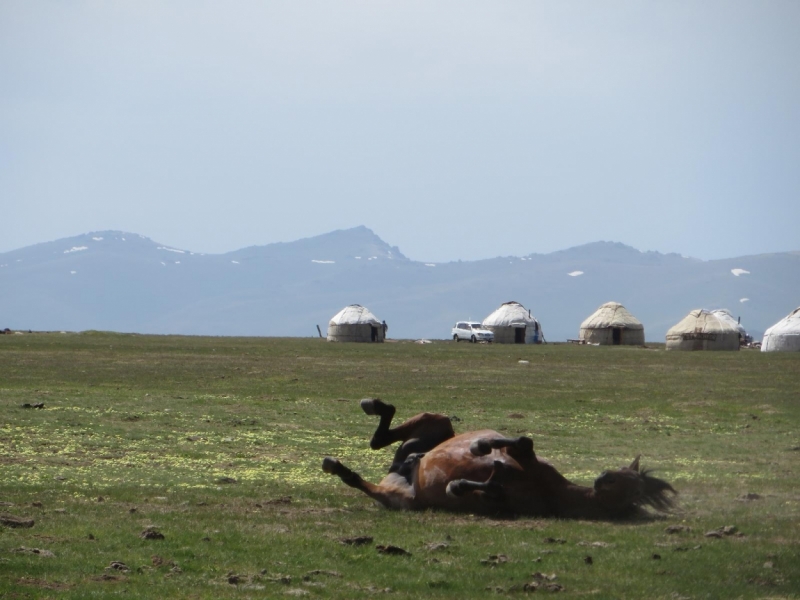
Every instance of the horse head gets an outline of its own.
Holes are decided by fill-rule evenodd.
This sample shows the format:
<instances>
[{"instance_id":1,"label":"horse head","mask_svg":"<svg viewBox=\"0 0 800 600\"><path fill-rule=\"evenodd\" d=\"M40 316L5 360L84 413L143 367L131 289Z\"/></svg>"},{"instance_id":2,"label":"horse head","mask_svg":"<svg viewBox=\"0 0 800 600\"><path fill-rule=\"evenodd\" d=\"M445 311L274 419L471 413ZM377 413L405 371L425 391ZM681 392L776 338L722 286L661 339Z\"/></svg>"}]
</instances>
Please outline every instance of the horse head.
<instances>
[{"instance_id":1,"label":"horse head","mask_svg":"<svg viewBox=\"0 0 800 600\"><path fill-rule=\"evenodd\" d=\"M651 506L660 511L667 511L673 507L674 500L671 495L677 494L676 490L667 482L651 475L649 470L640 468L638 455L629 466L613 471L605 471L594 481L594 495L598 504L612 515L623 516L645 506Z\"/></svg>"}]
</instances>

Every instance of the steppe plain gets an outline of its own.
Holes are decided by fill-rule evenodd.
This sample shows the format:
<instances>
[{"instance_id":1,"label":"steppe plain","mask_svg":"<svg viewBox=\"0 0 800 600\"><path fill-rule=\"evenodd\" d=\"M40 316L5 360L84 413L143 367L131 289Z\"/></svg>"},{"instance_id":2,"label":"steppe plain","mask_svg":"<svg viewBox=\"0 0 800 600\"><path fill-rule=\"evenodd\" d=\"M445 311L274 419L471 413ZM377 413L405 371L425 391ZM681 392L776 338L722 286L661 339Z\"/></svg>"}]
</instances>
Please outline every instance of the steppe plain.
<instances>
[{"instance_id":1,"label":"steppe plain","mask_svg":"<svg viewBox=\"0 0 800 600\"><path fill-rule=\"evenodd\" d=\"M531 593L596 598L797 598L800 594L800 355L752 352L667 353L662 346L605 348L566 345L516 346L399 341L383 344L331 344L319 339L150 336L85 332L0 335L0 598L256 598L297 596L311 598L524 597ZM334 455L372 481L382 478L392 450L370 451L367 443L376 423L357 406L363 397L379 397L398 406L398 420L426 410L452 416L457 432L489 427L513 435L531 435L537 452L573 481L588 484L605 468L619 467L637 456L680 492L675 512L622 522L600 522L497 518L436 512L403 513L386 510L319 469L323 456ZM379 547L401 548L406 554L379 551Z\"/></svg>"}]
</instances>

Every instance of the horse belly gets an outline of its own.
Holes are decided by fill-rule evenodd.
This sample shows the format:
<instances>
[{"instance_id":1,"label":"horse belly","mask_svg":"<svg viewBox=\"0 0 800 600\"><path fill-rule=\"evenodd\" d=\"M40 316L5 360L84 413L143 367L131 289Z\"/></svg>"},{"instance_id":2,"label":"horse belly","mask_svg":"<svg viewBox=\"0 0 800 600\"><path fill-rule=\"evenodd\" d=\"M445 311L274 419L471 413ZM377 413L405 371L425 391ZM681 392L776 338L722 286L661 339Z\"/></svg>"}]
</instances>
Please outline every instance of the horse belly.
<instances>
[{"instance_id":1,"label":"horse belly","mask_svg":"<svg viewBox=\"0 0 800 600\"><path fill-rule=\"evenodd\" d=\"M447 495L446 490L448 482L459 479L468 479L474 481L484 481L488 479L493 469L493 459L489 457L476 457L469 452L468 448L460 445L447 447L447 442L425 455L421 460L414 476L415 504L416 508L443 508L451 510L473 510L477 508L476 498L470 497L455 498Z\"/></svg>"},{"instance_id":2,"label":"horse belly","mask_svg":"<svg viewBox=\"0 0 800 600\"><path fill-rule=\"evenodd\" d=\"M390 508L404 510L409 510L415 508L415 494L413 486L402 476L396 473L390 473L381 482L380 486L382 491L385 495L384 497Z\"/></svg>"}]
</instances>

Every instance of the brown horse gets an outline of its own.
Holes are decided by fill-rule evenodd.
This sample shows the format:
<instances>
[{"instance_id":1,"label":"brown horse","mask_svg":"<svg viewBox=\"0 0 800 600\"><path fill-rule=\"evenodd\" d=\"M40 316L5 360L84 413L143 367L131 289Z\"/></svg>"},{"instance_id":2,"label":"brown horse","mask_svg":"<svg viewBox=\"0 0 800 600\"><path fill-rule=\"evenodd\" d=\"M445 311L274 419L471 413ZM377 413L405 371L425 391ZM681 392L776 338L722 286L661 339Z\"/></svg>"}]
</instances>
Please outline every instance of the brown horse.
<instances>
[{"instance_id":1,"label":"brown horse","mask_svg":"<svg viewBox=\"0 0 800 600\"><path fill-rule=\"evenodd\" d=\"M646 469L640 469L638 456L628 467L602 473L590 487L574 484L561 475L553 466L535 455L532 440L527 437L508 439L489 429L455 435L450 419L442 414L420 413L396 428L390 428L396 408L377 399L361 400L361 407L367 414L380 416L380 422L370 444L373 449L379 449L401 441L387 476L377 485L368 482L334 458L325 457L322 467L326 473L337 475L348 485L360 490L384 506L391 508L416 510L430 508L490 514L500 513L568 518L611 519L631 516L647 505L664 512L672 507L675 491L669 483L654 477Z\"/></svg>"}]
</instances>

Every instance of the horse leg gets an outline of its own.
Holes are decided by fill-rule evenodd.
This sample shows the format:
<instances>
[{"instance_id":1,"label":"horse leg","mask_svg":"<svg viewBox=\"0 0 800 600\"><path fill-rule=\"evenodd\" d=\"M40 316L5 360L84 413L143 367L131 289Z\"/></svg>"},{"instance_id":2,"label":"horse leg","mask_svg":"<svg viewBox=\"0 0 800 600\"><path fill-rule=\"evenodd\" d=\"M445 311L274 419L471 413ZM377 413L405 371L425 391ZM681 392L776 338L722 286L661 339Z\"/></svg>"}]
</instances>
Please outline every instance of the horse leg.
<instances>
[{"instance_id":1,"label":"horse leg","mask_svg":"<svg viewBox=\"0 0 800 600\"><path fill-rule=\"evenodd\" d=\"M506 497L505 492L499 479L503 479L505 469L505 465L500 461L494 461L494 469L486 482L480 482L463 479L453 480L448 483L446 489L447 496L456 497L461 497L468 493L475 492L481 492L484 498L495 502L504 500Z\"/></svg>"},{"instance_id":2,"label":"horse leg","mask_svg":"<svg viewBox=\"0 0 800 600\"><path fill-rule=\"evenodd\" d=\"M378 399L365 399L361 401L362 410L369 415L376 415L380 417L380 422L370 442L370 447L375 450L383 448L397 442L402 442L394 457L390 472L397 472L409 456L413 454L421 454L427 452L446 440L455 436L450 419L444 415L429 413L421 413L409 419L397 427L389 428L395 413L395 407Z\"/></svg>"},{"instance_id":3,"label":"horse leg","mask_svg":"<svg viewBox=\"0 0 800 600\"><path fill-rule=\"evenodd\" d=\"M470 446L470 452L476 456L484 456L489 454L495 449L506 448L509 455L519 461L529 462L536 459L533 447L533 441L527 437L523 436L516 438L481 438L474 440Z\"/></svg>"},{"instance_id":4,"label":"horse leg","mask_svg":"<svg viewBox=\"0 0 800 600\"><path fill-rule=\"evenodd\" d=\"M360 401L360 405L363 411L368 415L379 416L380 420L377 428L370 441L370 447L374 450L380 449L400 440L394 439L390 426L396 410L393 405L385 403L381 400L377 398L366 398Z\"/></svg>"},{"instance_id":5,"label":"horse leg","mask_svg":"<svg viewBox=\"0 0 800 600\"><path fill-rule=\"evenodd\" d=\"M447 495L453 497L461 497L468 493L477 491L482 492L487 499L495 501L503 500L505 496L501 485L495 482L476 482L463 479L455 480L449 482L446 488Z\"/></svg>"},{"instance_id":6,"label":"horse leg","mask_svg":"<svg viewBox=\"0 0 800 600\"><path fill-rule=\"evenodd\" d=\"M361 476L344 465L337 459L330 457L324 457L322 465L323 471L329 474L336 475L347 485L361 491L387 508L410 508L414 497L413 490L404 479L394 475L389 476L399 481L385 479L379 486L364 480Z\"/></svg>"}]
</instances>

